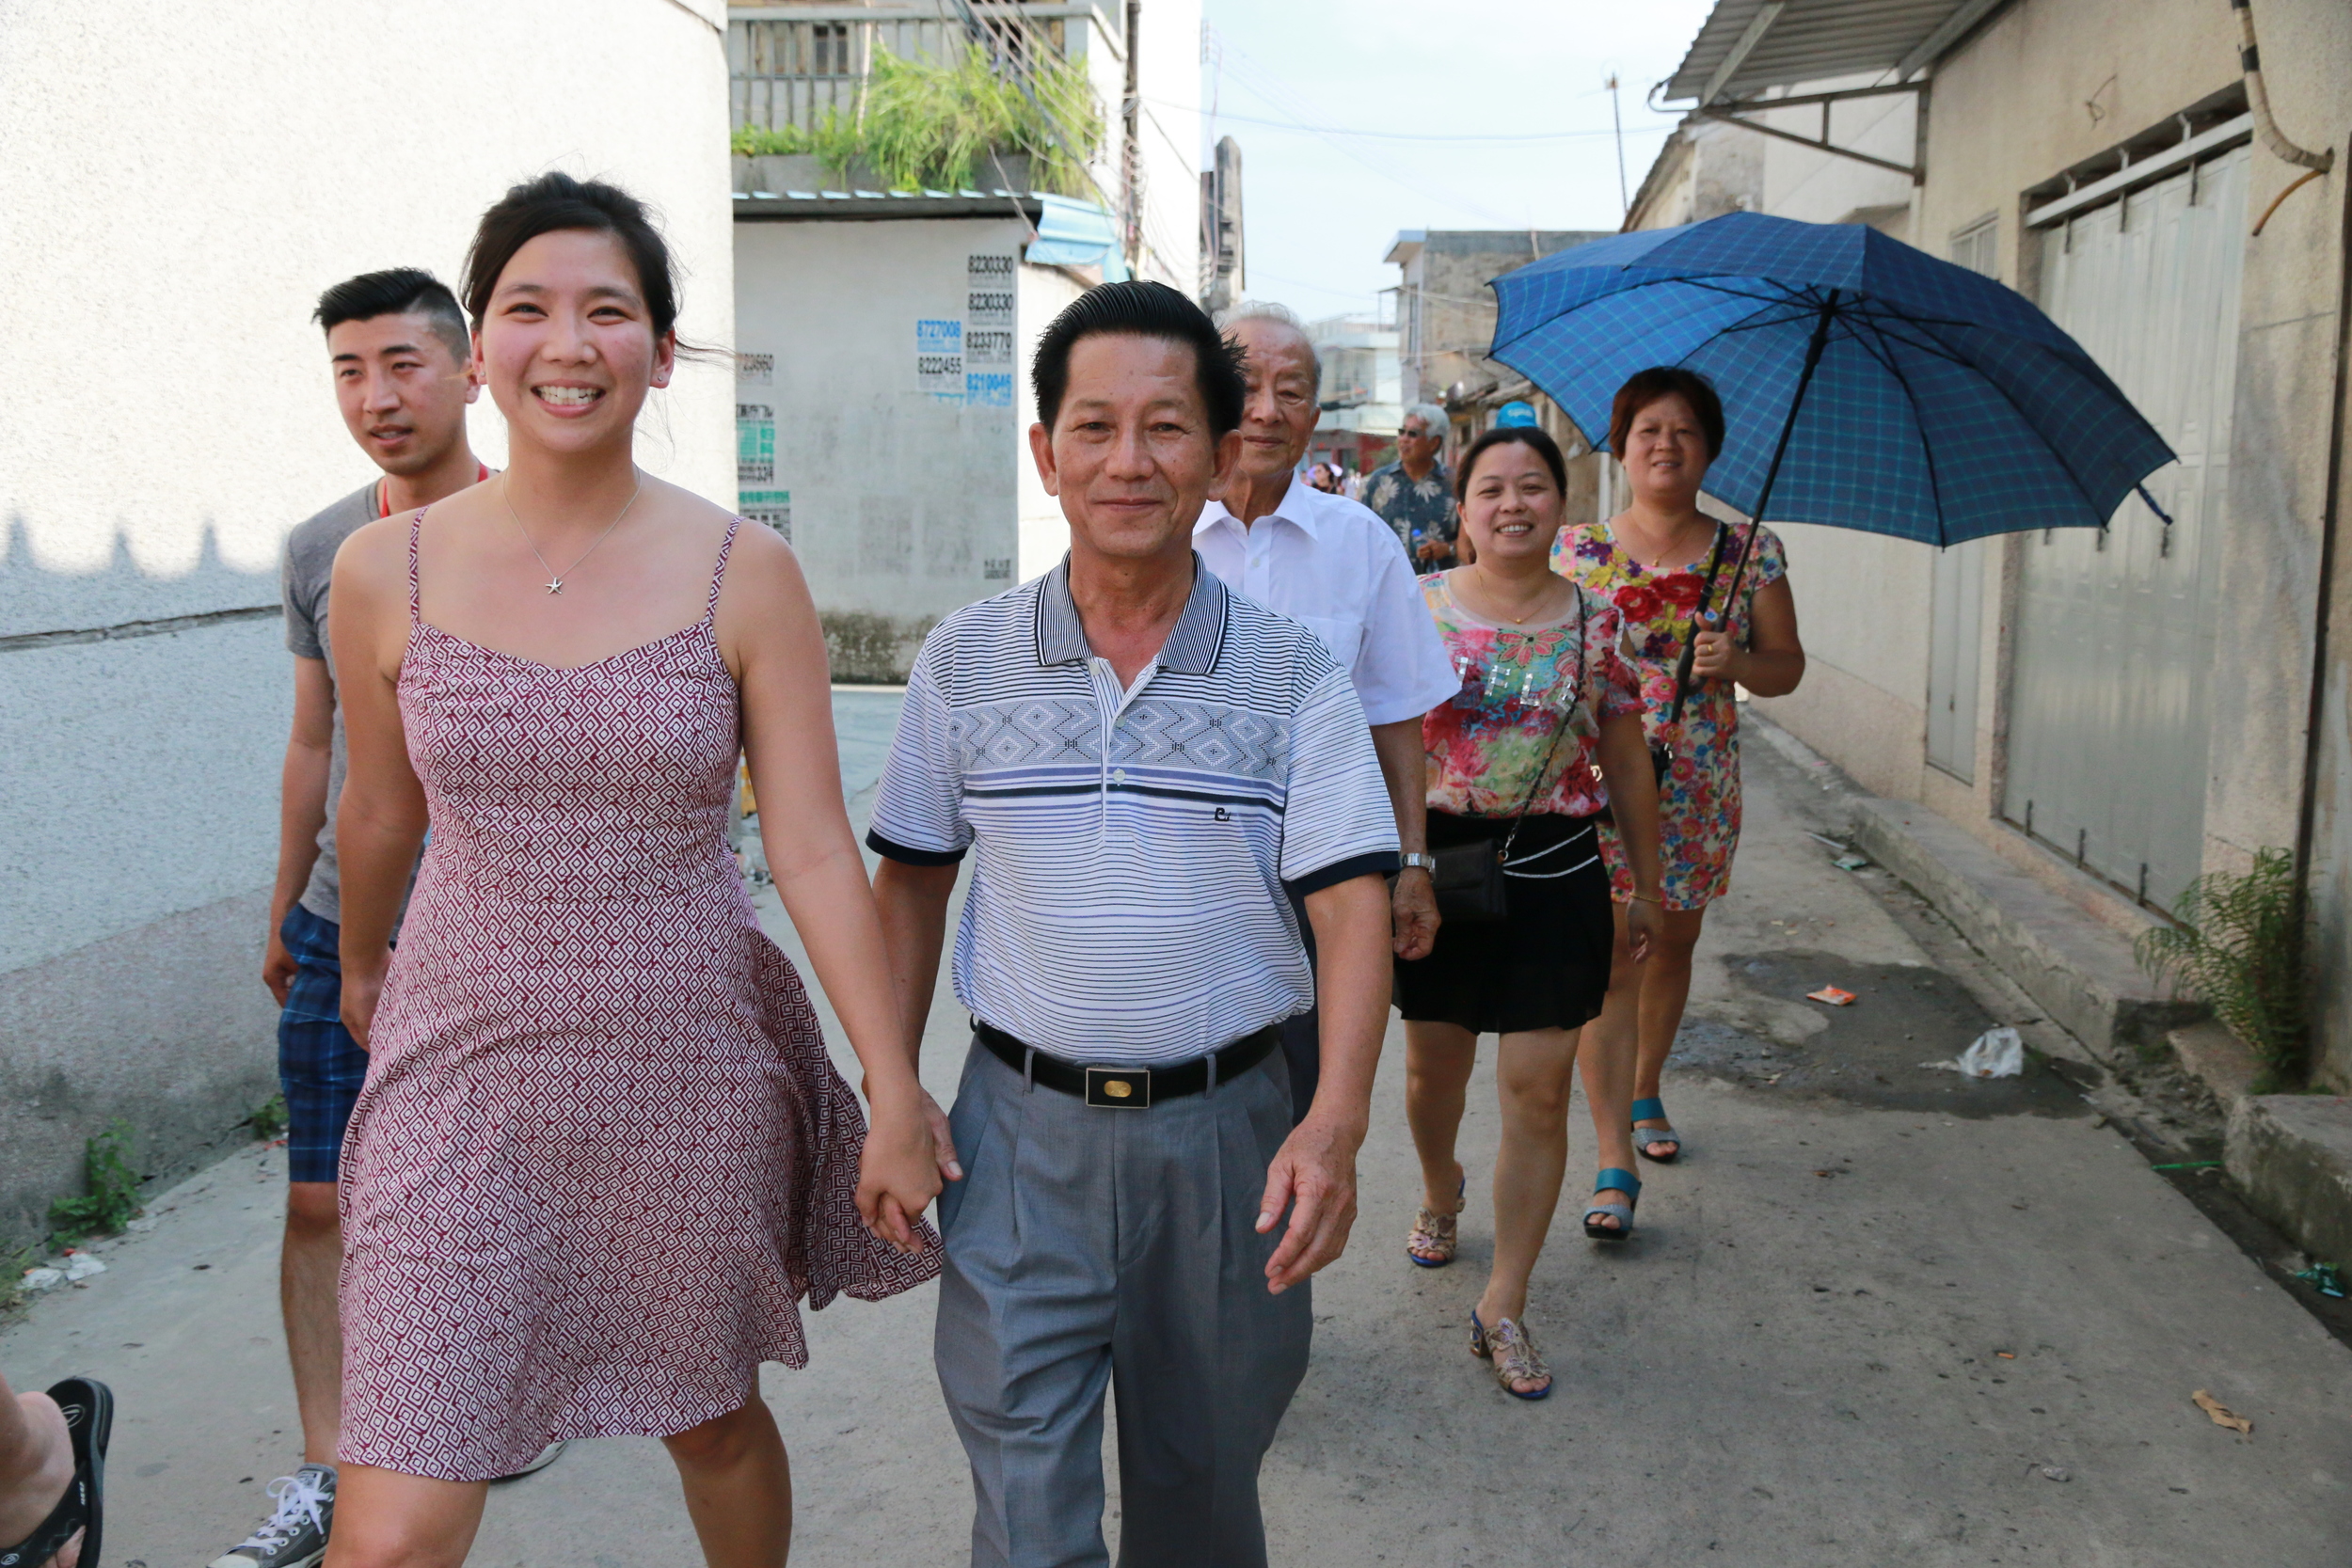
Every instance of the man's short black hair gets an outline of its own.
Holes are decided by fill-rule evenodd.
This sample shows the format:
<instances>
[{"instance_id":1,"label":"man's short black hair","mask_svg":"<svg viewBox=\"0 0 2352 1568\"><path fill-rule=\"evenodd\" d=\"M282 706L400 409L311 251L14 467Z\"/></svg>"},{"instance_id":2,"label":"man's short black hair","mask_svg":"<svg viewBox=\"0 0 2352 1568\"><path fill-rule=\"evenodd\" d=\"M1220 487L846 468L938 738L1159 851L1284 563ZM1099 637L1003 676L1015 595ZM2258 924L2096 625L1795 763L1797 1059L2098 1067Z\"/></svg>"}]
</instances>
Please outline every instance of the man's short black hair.
<instances>
[{"instance_id":1,"label":"man's short black hair","mask_svg":"<svg viewBox=\"0 0 2352 1568\"><path fill-rule=\"evenodd\" d=\"M470 356L470 341L463 313L453 292L429 272L405 266L359 275L328 288L320 295L313 317L325 332L347 322L371 320L383 315L414 313L423 315L458 362L463 363Z\"/></svg>"},{"instance_id":2,"label":"man's short black hair","mask_svg":"<svg viewBox=\"0 0 2352 1568\"><path fill-rule=\"evenodd\" d=\"M1031 369L1040 420L1050 431L1057 420L1068 388L1070 356L1078 341L1099 335L1123 335L1149 338L1190 346L1195 354L1197 381L1214 440L1240 427L1246 396L1240 347L1222 336L1207 313L1190 299L1168 286L1152 281L1130 280L1091 287L1051 323L1039 341Z\"/></svg>"}]
</instances>

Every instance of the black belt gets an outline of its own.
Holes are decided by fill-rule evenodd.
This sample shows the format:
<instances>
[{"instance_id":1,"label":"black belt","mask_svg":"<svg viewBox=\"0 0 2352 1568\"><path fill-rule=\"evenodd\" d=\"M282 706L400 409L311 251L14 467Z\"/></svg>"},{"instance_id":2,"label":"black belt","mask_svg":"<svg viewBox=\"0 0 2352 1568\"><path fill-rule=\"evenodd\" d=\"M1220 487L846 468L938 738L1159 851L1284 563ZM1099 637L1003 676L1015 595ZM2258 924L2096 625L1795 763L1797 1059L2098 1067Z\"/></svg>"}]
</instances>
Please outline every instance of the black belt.
<instances>
[{"instance_id":1,"label":"black belt","mask_svg":"<svg viewBox=\"0 0 2352 1568\"><path fill-rule=\"evenodd\" d=\"M1262 1062L1280 1043L1280 1025L1271 1024L1209 1053L1174 1064L1150 1068L1080 1066L1035 1049L1001 1030L975 1021L975 1037L998 1059L1034 1084L1082 1098L1090 1107L1142 1110L1156 1102L1199 1094L1210 1086L1212 1063L1216 1083L1228 1082Z\"/></svg>"}]
</instances>

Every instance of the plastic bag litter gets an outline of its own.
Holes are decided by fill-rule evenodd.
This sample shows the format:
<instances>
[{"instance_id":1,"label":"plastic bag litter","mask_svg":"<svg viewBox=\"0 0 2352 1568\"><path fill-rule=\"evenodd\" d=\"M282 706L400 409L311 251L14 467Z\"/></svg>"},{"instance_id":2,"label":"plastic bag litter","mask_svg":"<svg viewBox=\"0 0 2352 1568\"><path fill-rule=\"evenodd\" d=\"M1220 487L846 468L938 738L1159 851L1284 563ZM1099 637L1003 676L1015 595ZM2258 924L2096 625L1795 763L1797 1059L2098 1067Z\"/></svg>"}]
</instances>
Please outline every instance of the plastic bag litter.
<instances>
[{"instance_id":1,"label":"plastic bag litter","mask_svg":"<svg viewBox=\"0 0 2352 1568\"><path fill-rule=\"evenodd\" d=\"M106 1266L101 1259L85 1252L75 1252L69 1257L64 1267L64 1275L67 1281L77 1282L106 1271Z\"/></svg>"},{"instance_id":2,"label":"plastic bag litter","mask_svg":"<svg viewBox=\"0 0 2352 1568\"><path fill-rule=\"evenodd\" d=\"M47 1267L34 1267L24 1271L21 1282L21 1288L28 1293L48 1291L65 1283L65 1275L62 1270Z\"/></svg>"},{"instance_id":3,"label":"plastic bag litter","mask_svg":"<svg viewBox=\"0 0 2352 1568\"><path fill-rule=\"evenodd\" d=\"M1972 1078L2002 1078L2021 1075L2024 1064L2022 1038L2014 1027L2001 1026L1988 1031L1977 1038L1956 1061L1923 1063L1922 1067L1954 1071Z\"/></svg>"}]
</instances>

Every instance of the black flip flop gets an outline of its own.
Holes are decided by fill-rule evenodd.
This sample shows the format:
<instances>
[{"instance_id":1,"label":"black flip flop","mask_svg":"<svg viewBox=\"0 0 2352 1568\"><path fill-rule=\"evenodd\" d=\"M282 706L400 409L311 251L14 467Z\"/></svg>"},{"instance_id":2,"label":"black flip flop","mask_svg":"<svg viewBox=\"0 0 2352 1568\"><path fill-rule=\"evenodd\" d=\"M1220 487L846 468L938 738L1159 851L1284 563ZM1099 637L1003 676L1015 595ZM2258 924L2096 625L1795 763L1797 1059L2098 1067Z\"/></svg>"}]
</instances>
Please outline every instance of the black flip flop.
<instances>
[{"instance_id":1,"label":"black flip flop","mask_svg":"<svg viewBox=\"0 0 2352 1568\"><path fill-rule=\"evenodd\" d=\"M66 1417L75 1466L73 1479L57 1506L23 1544L0 1549L0 1568L42 1568L80 1531L83 1536L78 1561L86 1568L98 1568L102 1531L104 1458L110 1439L115 1399L107 1386L94 1379L76 1376L63 1380L46 1390Z\"/></svg>"}]
</instances>

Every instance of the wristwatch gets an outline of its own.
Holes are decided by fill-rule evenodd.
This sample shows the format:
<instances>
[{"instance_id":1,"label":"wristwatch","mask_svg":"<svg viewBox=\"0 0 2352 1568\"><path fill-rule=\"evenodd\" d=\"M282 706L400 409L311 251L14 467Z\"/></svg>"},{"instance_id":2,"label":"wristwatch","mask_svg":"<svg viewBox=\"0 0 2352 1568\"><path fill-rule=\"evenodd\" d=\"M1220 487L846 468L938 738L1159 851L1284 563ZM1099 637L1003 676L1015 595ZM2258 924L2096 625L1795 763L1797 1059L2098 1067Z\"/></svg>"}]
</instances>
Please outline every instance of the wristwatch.
<instances>
[{"instance_id":1,"label":"wristwatch","mask_svg":"<svg viewBox=\"0 0 2352 1568\"><path fill-rule=\"evenodd\" d=\"M1414 851L1402 852L1400 857L1401 868L1419 868L1433 874L1437 863L1435 857L1428 853Z\"/></svg>"}]
</instances>

